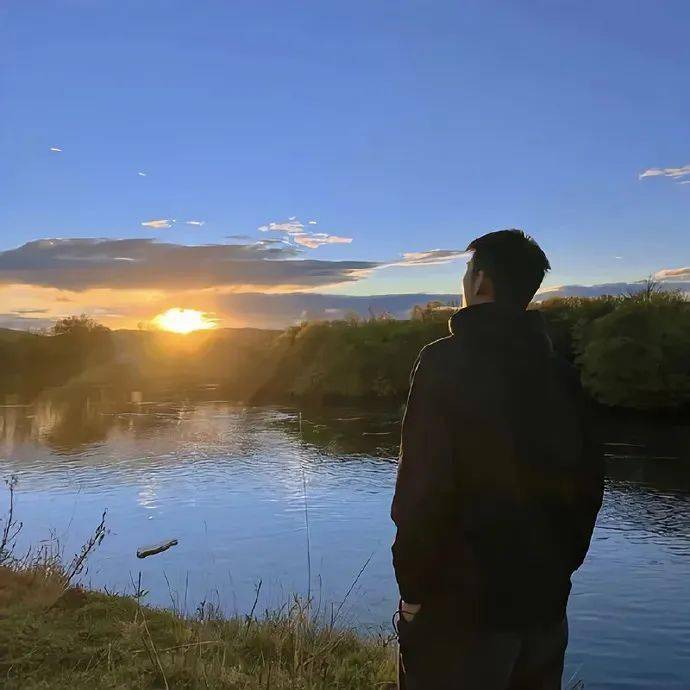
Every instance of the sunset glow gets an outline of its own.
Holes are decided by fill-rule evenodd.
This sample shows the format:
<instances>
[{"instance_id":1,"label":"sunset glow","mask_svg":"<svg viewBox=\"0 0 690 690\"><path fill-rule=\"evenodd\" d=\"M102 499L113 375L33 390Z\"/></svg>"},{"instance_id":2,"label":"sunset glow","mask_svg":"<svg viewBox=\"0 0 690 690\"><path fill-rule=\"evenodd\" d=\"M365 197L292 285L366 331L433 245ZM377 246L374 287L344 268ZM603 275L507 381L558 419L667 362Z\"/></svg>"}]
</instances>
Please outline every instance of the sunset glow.
<instances>
[{"instance_id":1,"label":"sunset glow","mask_svg":"<svg viewBox=\"0 0 690 690\"><path fill-rule=\"evenodd\" d=\"M152 322L154 326L162 330L183 334L199 330L206 330L215 328L217 323L205 313L193 309L171 308L155 317Z\"/></svg>"}]
</instances>

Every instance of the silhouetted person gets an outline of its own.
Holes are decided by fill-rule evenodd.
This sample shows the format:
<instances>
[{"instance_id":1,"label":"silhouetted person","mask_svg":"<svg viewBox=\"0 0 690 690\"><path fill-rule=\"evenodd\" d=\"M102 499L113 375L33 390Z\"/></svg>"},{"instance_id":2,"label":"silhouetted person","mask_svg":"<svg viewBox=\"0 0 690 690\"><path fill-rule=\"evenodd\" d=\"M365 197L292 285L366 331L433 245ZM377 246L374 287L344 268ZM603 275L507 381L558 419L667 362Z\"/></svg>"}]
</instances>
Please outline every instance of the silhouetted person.
<instances>
[{"instance_id":1,"label":"silhouetted person","mask_svg":"<svg viewBox=\"0 0 690 690\"><path fill-rule=\"evenodd\" d=\"M450 335L423 348L415 366L403 425L400 464L391 514L398 528L392 555L401 598L398 626L401 655L401 686L409 690L557 690L560 686L568 634L566 612L572 574L584 561L603 493L602 457L587 435L578 373L553 352L540 312L526 309L550 266L544 253L532 239L516 229L485 234L468 245L472 253L463 282L466 306L450 319Z\"/></svg>"}]
</instances>

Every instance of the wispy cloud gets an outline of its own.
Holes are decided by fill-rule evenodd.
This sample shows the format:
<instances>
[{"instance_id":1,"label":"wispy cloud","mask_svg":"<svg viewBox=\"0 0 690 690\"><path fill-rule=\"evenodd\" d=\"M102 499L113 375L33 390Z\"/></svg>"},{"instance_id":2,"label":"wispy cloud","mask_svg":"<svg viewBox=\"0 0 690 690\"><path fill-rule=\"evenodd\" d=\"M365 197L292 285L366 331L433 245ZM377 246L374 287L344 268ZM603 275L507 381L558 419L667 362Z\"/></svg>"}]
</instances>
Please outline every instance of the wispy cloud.
<instances>
[{"instance_id":1,"label":"wispy cloud","mask_svg":"<svg viewBox=\"0 0 690 690\"><path fill-rule=\"evenodd\" d=\"M281 232L291 234L302 232L304 228L304 224L294 218L292 218L285 222L270 222L267 224L259 226L258 230L262 232Z\"/></svg>"},{"instance_id":2,"label":"wispy cloud","mask_svg":"<svg viewBox=\"0 0 690 690\"><path fill-rule=\"evenodd\" d=\"M317 248L323 245L332 244L349 244L353 241L352 238L327 234L325 233L310 233L305 232L301 233L292 234L292 238L297 244L313 249Z\"/></svg>"},{"instance_id":3,"label":"wispy cloud","mask_svg":"<svg viewBox=\"0 0 690 690\"><path fill-rule=\"evenodd\" d=\"M261 246L282 245L291 245L286 239L280 238L266 238L259 240L254 244ZM250 240L251 238L246 237Z\"/></svg>"},{"instance_id":4,"label":"wispy cloud","mask_svg":"<svg viewBox=\"0 0 690 690\"><path fill-rule=\"evenodd\" d=\"M261 226L257 229L262 232L278 232L287 235L292 241L301 246L311 249L315 249L324 245L335 244L350 244L353 240L352 238L339 235L334 235L322 232L315 233L305 229L305 225L295 217L291 217L285 222L271 222ZM316 224L316 221L309 221L310 226Z\"/></svg>"},{"instance_id":5,"label":"wispy cloud","mask_svg":"<svg viewBox=\"0 0 690 690\"><path fill-rule=\"evenodd\" d=\"M641 179L652 177L657 177L661 176L665 177L669 177L676 180L690 175L690 165L684 165L684 166L673 168L672 167L666 168L650 168L645 170L639 174L638 179L643 180Z\"/></svg>"},{"instance_id":6,"label":"wispy cloud","mask_svg":"<svg viewBox=\"0 0 690 690\"><path fill-rule=\"evenodd\" d=\"M469 257L471 253L464 250L446 249L435 249L426 251L410 252L405 252L399 260L382 265L381 267L404 266L423 266L445 264L464 257Z\"/></svg>"},{"instance_id":7,"label":"wispy cloud","mask_svg":"<svg viewBox=\"0 0 690 690\"><path fill-rule=\"evenodd\" d=\"M681 267L683 268L669 269L663 269L654 273L654 278L659 281L667 281L669 282L690 280L690 267Z\"/></svg>"},{"instance_id":8,"label":"wispy cloud","mask_svg":"<svg viewBox=\"0 0 690 690\"><path fill-rule=\"evenodd\" d=\"M170 228L175 221L171 219L158 219L156 220L152 220L140 223L142 226L154 229L161 229Z\"/></svg>"},{"instance_id":9,"label":"wispy cloud","mask_svg":"<svg viewBox=\"0 0 690 690\"><path fill-rule=\"evenodd\" d=\"M45 308L20 308L12 311L13 314L20 315L45 314L49 312L49 309Z\"/></svg>"},{"instance_id":10,"label":"wispy cloud","mask_svg":"<svg viewBox=\"0 0 690 690\"><path fill-rule=\"evenodd\" d=\"M193 220L190 220L186 221L186 224L196 226L203 226L205 223L205 221Z\"/></svg>"},{"instance_id":11,"label":"wispy cloud","mask_svg":"<svg viewBox=\"0 0 690 690\"><path fill-rule=\"evenodd\" d=\"M50 147L50 151L53 152L62 152L62 148L58 147Z\"/></svg>"}]
</instances>

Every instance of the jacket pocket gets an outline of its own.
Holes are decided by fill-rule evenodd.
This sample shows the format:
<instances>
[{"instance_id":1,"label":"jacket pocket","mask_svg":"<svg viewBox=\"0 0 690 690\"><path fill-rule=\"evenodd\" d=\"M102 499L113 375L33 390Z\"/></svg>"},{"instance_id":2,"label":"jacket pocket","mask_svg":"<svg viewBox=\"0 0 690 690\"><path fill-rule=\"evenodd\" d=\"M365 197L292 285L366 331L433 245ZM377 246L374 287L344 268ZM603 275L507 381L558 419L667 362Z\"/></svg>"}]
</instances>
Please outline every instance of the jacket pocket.
<instances>
[{"instance_id":1,"label":"jacket pocket","mask_svg":"<svg viewBox=\"0 0 690 690\"><path fill-rule=\"evenodd\" d=\"M401 646L406 646L410 644L414 644L416 640L420 638L420 627L423 633L424 622L423 607L409 621L405 619L399 610L397 614L397 618L396 629L398 640Z\"/></svg>"}]
</instances>

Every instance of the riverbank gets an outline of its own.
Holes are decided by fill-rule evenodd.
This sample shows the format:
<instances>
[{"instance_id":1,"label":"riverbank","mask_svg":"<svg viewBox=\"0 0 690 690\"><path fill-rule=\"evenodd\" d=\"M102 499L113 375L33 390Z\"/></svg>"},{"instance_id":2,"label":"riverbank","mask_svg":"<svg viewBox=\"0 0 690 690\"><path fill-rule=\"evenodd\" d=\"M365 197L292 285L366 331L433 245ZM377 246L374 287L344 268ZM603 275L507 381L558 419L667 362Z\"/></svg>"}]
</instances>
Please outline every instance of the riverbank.
<instances>
[{"instance_id":1,"label":"riverbank","mask_svg":"<svg viewBox=\"0 0 690 690\"><path fill-rule=\"evenodd\" d=\"M395 668L394 645L388 639L359 637L353 632L312 620L304 606L297 599L289 606L260 618L253 616L224 618L212 607L202 604L193 619L172 611L149 608L135 597L101 593L74 587L64 590L60 575L49 571L0 567L0 671L5 689L37 690L41 688L81 690L100 688L226 688L236 690L307 690L322 688L351 690L394 687Z\"/></svg>"}]
</instances>

